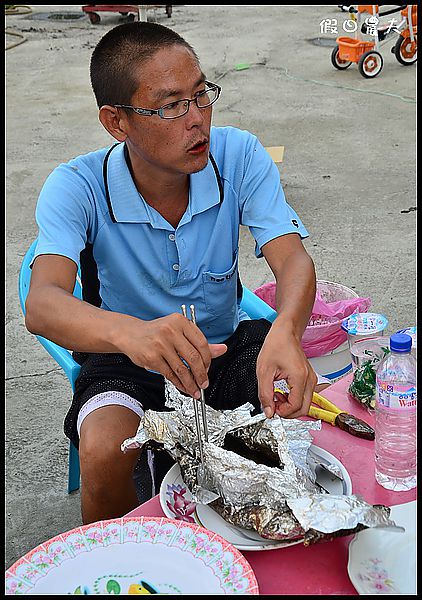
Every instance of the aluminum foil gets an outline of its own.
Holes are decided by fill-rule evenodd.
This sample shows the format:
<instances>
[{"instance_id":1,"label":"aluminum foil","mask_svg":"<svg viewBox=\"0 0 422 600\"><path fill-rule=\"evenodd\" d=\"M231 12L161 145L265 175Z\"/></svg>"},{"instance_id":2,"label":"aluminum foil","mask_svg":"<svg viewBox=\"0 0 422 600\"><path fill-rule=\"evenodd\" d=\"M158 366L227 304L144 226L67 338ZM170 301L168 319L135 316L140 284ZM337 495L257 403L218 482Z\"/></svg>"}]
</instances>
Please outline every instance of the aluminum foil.
<instances>
[{"instance_id":1,"label":"aluminum foil","mask_svg":"<svg viewBox=\"0 0 422 600\"><path fill-rule=\"evenodd\" d=\"M303 421L296 419L284 419L277 417L268 420L263 413L251 416L254 407L248 403L233 410L218 411L206 405L206 413L209 442L222 446L228 432L242 430L242 437L249 440L255 447L260 445L277 453L285 469L294 470L295 465L310 474L306 459L307 452L312 442L310 431L321 429L321 421ZM136 435L124 441L121 446L122 451L139 447L151 440L161 443L169 451L179 443L199 457L197 434L195 424L193 399L182 394L170 382L166 381L166 407L174 410L160 412L147 410L141 420ZM201 425L202 437L204 431Z\"/></svg>"},{"instance_id":2,"label":"aluminum foil","mask_svg":"<svg viewBox=\"0 0 422 600\"><path fill-rule=\"evenodd\" d=\"M158 412L147 410L142 418L136 435L122 442L122 452L152 441L163 445L179 464L184 482L189 488L196 502L208 504L226 520L234 525L257 531L262 537L288 541L306 537L307 532L312 532L309 544L339 532L378 526L395 526L389 518L389 508L370 505L356 496L336 496L322 492L315 480L314 466L307 458L312 439L311 431L320 429L321 421L303 421L299 419L283 419L277 416L267 420L263 414L252 416L253 405L246 404L235 410L217 411L206 405L208 442L203 441L205 461L201 465L194 413L194 400L181 394L170 382L166 382L166 406L170 411Z\"/></svg>"},{"instance_id":3,"label":"aluminum foil","mask_svg":"<svg viewBox=\"0 0 422 600\"><path fill-rule=\"evenodd\" d=\"M381 511L375 506L370 505L361 498L355 495L347 496L343 495L339 496L329 494L323 495L317 494L306 497L288 499L287 504L304 529L315 529L323 533L332 533L333 531L354 529L359 524L369 527L384 527L394 525L387 514L389 511Z\"/></svg>"},{"instance_id":4,"label":"aluminum foil","mask_svg":"<svg viewBox=\"0 0 422 600\"><path fill-rule=\"evenodd\" d=\"M252 504L265 505L271 508L278 509L284 504L286 498L299 496L307 492L308 484L304 478L298 477L293 463L282 469L259 464L240 456L234 452L229 451L207 442L204 446L206 457L203 476L200 482L203 487L216 491L225 503L238 507ZM316 491L316 486L313 486L313 491Z\"/></svg>"}]
</instances>

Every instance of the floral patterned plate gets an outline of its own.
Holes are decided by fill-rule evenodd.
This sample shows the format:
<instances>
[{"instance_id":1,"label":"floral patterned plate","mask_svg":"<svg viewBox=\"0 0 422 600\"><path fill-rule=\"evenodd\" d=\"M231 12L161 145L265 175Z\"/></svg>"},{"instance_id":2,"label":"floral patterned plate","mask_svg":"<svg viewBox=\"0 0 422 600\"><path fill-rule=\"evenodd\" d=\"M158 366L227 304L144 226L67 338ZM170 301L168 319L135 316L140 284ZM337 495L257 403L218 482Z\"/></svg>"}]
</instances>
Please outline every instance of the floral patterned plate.
<instances>
[{"instance_id":1,"label":"floral patterned plate","mask_svg":"<svg viewBox=\"0 0 422 600\"><path fill-rule=\"evenodd\" d=\"M124 517L98 522L80 527L59 535L38 546L19 560L6 571L6 594L46 595L51 594L191 594L259 594L257 580L249 564L242 554L222 537L196 524L164 518L150 517Z\"/></svg>"},{"instance_id":2,"label":"floral patterned plate","mask_svg":"<svg viewBox=\"0 0 422 600\"><path fill-rule=\"evenodd\" d=\"M374 528L364 530L356 534L349 546L349 552L348 571L350 579L359 594L416 594L416 501L391 507L391 519L405 528L405 532L398 532L390 529Z\"/></svg>"}]
</instances>

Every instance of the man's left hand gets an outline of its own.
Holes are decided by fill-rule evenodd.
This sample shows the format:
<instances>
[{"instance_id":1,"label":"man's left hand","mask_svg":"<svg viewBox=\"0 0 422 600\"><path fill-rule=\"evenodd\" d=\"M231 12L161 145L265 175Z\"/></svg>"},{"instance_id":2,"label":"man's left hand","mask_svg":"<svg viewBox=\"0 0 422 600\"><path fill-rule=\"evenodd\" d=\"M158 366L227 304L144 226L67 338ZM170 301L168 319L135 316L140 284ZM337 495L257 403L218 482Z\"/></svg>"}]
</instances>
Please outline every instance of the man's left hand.
<instances>
[{"instance_id":1,"label":"man's left hand","mask_svg":"<svg viewBox=\"0 0 422 600\"><path fill-rule=\"evenodd\" d=\"M265 414L269 419L276 414L284 418L295 418L307 415L310 406L317 381L317 377L312 367L308 361L302 349L299 338L286 328L277 327L275 323L267 336L259 354L257 362L258 395ZM290 390L289 394L282 394L274 391L274 382L282 379L286 381Z\"/></svg>"}]
</instances>

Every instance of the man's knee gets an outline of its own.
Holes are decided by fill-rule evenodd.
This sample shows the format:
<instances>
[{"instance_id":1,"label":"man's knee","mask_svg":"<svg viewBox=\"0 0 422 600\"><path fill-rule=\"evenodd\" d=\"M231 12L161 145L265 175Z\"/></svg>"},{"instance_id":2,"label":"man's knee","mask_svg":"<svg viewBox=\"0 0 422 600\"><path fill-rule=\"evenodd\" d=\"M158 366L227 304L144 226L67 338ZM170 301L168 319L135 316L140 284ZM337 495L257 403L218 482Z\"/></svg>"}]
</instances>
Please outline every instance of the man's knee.
<instances>
[{"instance_id":1,"label":"man's knee","mask_svg":"<svg viewBox=\"0 0 422 600\"><path fill-rule=\"evenodd\" d=\"M124 478L132 475L139 451L123 453L121 449L121 443L127 438L135 434L139 418L136 414L122 407L113 407L113 411L106 411L104 407L88 415L82 423L80 431L79 453L82 478L93 478L97 481ZM122 409L116 412L116 408Z\"/></svg>"},{"instance_id":2,"label":"man's knee","mask_svg":"<svg viewBox=\"0 0 422 600\"><path fill-rule=\"evenodd\" d=\"M81 465L85 464L90 465L94 468L101 468L101 465L116 464L121 457L122 453L120 447L119 439L109 436L92 435L89 431L80 437L79 450L79 454Z\"/></svg>"}]
</instances>

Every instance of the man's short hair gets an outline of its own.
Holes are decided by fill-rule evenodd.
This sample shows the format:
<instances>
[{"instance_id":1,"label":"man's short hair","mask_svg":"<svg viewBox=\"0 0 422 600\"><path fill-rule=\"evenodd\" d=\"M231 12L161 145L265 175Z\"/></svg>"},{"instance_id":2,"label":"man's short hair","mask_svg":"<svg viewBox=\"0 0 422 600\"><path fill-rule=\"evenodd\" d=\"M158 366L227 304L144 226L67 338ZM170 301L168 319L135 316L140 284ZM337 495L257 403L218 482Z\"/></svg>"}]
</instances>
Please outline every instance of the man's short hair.
<instances>
[{"instance_id":1,"label":"man's short hair","mask_svg":"<svg viewBox=\"0 0 422 600\"><path fill-rule=\"evenodd\" d=\"M138 89L140 82L139 77L140 73L139 68L141 64L151 57L159 50L176 44L181 45L191 51L195 59L199 62L198 58L193 48L176 32L160 24L144 22L132 22L115 27L102 37L94 50L91 58L90 69L91 84L95 95L98 107L105 105L130 104L132 96Z\"/></svg>"}]
</instances>

